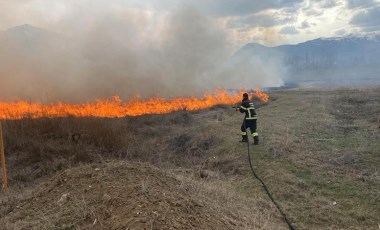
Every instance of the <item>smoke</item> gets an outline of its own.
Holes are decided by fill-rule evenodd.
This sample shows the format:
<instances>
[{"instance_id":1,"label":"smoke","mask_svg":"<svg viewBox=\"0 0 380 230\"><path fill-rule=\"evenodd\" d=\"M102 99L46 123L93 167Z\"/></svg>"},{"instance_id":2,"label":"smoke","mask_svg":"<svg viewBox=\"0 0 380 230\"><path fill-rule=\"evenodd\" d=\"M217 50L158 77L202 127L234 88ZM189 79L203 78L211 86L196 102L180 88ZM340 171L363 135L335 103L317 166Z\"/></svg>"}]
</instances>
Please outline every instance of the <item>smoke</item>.
<instances>
[{"instance_id":1,"label":"smoke","mask_svg":"<svg viewBox=\"0 0 380 230\"><path fill-rule=\"evenodd\" d=\"M265 63L255 59L242 59L237 62L230 62L231 45L228 41L228 35L219 25L217 19L206 16L194 7L181 6L169 11L153 11L148 8L124 7L117 5L107 4L103 1L92 1L87 4L73 2L64 7L60 16L48 21L37 19L49 30L41 30L31 26L21 26L0 33L0 100L26 99L46 102L53 101L86 101L118 95L125 99L138 95L142 97L160 96L165 97L188 96L196 96L212 91L216 88L250 88L280 84L277 66L281 66L275 59ZM60 8L59 4L53 7Z\"/></svg>"}]
</instances>

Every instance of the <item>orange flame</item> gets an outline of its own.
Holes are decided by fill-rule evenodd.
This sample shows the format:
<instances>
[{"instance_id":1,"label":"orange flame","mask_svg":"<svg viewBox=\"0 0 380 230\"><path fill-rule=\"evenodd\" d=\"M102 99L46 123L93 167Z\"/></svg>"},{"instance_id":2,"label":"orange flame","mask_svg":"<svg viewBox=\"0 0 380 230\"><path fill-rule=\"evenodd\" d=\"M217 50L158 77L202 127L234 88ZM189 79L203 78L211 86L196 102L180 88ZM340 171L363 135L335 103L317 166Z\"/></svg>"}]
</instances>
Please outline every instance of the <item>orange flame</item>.
<instances>
[{"instance_id":1,"label":"orange flame","mask_svg":"<svg viewBox=\"0 0 380 230\"><path fill-rule=\"evenodd\" d=\"M90 116L97 117L105 117L112 118L130 116L136 116L146 114L161 114L168 113L179 110L197 110L207 108L219 104L233 104L237 102L241 99L242 91L231 94L223 90L217 90L212 94L208 94L201 98L190 97L188 98L175 98L171 99L155 98L145 100L141 100L137 98L124 102L117 95L107 100L97 100L91 103L75 104L68 104L60 102L51 104L31 103L25 101L9 102L0 102L0 119L19 119L27 117L33 118L50 117L63 117L67 116L86 117ZM251 97L256 97L264 102L268 102L269 96L256 88L255 92L251 93Z\"/></svg>"}]
</instances>

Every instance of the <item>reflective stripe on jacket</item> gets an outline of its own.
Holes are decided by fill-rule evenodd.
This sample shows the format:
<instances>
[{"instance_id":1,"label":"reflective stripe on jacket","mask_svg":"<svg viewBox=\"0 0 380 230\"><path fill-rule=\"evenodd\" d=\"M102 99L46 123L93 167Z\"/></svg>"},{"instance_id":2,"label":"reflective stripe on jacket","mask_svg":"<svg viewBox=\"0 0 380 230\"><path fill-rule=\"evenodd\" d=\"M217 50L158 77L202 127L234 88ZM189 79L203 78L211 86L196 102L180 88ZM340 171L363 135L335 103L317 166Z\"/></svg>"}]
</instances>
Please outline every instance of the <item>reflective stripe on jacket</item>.
<instances>
[{"instance_id":1,"label":"reflective stripe on jacket","mask_svg":"<svg viewBox=\"0 0 380 230\"><path fill-rule=\"evenodd\" d=\"M248 120L252 120L257 119L257 117L254 106L253 102L252 102L248 100L244 100L241 105L239 109L239 110L241 113L245 113L245 119Z\"/></svg>"}]
</instances>

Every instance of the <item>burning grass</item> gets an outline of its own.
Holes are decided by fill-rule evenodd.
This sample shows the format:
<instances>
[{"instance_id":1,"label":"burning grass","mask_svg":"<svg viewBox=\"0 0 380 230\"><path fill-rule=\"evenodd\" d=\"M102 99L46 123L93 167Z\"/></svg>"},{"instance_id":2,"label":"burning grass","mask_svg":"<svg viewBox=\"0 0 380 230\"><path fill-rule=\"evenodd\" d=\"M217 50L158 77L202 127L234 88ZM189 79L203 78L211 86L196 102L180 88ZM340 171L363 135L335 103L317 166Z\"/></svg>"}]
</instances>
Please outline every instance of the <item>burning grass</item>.
<instances>
[{"instance_id":1,"label":"burning grass","mask_svg":"<svg viewBox=\"0 0 380 230\"><path fill-rule=\"evenodd\" d=\"M24 101L13 102L8 103L4 102L0 102L0 119L19 119L27 117L33 118L74 116L77 117L97 117L118 118L128 116L135 116L147 114L163 114L181 110L186 110L190 111L208 108L220 104L233 104L240 100L242 94L245 90L237 92L229 93L223 90L216 90L214 94L208 94L201 98L192 97L188 98L175 98L171 99L155 98L144 100L140 100L138 97L129 101L123 102L118 95L107 100L98 100L92 103L74 104L68 104L60 102L51 104L31 103ZM258 89L250 93L251 97L255 97L265 102L269 99L268 95Z\"/></svg>"}]
</instances>

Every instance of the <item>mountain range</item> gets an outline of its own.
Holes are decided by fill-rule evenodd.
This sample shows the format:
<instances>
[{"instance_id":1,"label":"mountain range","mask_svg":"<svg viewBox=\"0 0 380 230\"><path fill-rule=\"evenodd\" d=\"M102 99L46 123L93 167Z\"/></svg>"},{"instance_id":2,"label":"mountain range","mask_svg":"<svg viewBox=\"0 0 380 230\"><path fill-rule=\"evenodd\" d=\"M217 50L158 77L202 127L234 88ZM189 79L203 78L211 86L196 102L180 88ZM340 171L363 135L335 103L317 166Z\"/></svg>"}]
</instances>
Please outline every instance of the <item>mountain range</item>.
<instances>
[{"instance_id":1,"label":"mountain range","mask_svg":"<svg viewBox=\"0 0 380 230\"><path fill-rule=\"evenodd\" d=\"M340 37L320 38L293 45L283 45L270 47L255 43L248 43L236 52L232 57L233 60L250 59L259 59L264 63L268 60L278 59L286 70L285 80L290 81L331 80L339 81L342 80L352 80L357 81L360 79L380 79L380 35L376 34L366 35L352 35Z\"/></svg>"},{"instance_id":2,"label":"mountain range","mask_svg":"<svg viewBox=\"0 0 380 230\"><path fill-rule=\"evenodd\" d=\"M277 55L283 60L285 64L295 69L322 68L327 68L341 66L348 66L362 64L380 63L380 35L350 35L343 37L320 38L293 45L282 45L274 47L269 47L254 43L247 44L234 54L235 58L239 56L259 56L263 58L270 56Z\"/></svg>"}]
</instances>

